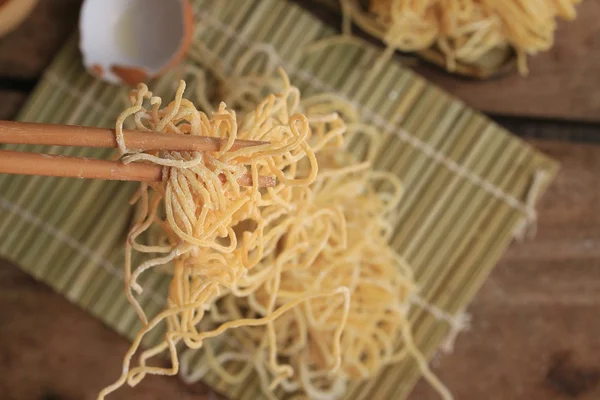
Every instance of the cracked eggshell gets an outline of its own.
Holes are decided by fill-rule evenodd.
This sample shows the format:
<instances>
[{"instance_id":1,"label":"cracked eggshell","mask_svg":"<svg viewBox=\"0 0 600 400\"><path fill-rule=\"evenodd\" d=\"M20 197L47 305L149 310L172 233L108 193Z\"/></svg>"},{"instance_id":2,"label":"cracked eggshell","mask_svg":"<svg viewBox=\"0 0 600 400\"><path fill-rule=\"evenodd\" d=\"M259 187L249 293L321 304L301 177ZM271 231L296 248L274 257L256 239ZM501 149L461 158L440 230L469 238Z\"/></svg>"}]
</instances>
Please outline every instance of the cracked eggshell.
<instances>
[{"instance_id":1,"label":"cracked eggshell","mask_svg":"<svg viewBox=\"0 0 600 400\"><path fill-rule=\"evenodd\" d=\"M178 65L187 52L192 39L193 27L193 15L189 0L85 0L80 17L80 47L83 57L83 63L90 73L111 83L134 85L157 76Z\"/></svg>"}]
</instances>

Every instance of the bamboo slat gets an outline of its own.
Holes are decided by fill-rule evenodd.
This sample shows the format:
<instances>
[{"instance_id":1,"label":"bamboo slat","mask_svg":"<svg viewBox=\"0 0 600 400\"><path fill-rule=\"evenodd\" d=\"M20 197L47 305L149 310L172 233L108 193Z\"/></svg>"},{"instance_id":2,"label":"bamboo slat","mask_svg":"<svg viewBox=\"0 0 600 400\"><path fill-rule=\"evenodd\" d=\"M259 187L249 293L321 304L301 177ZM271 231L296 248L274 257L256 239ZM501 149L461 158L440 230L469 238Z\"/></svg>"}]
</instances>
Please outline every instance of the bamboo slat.
<instances>
[{"instance_id":1,"label":"bamboo slat","mask_svg":"<svg viewBox=\"0 0 600 400\"><path fill-rule=\"evenodd\" d=\"M377 126L385 137L375 167L395 172L404 182L406 193L394 221L396 228L391 243L413 266L423 299L453 315L464 310L524 221L533 216L532 205L525 200L535 176L545 175L542 191L557 171L556 163L461 103L392 61L376 75L366 73L380 52L373 48L342 45L327 52L307 53L304 45L332 34L333 30L294 4L281 0L194 0L196 19L195 44L185 65L149 85L155 94L168 98L174 94L179 77L190 81L185 97L195 99L195 76L187 67L211 63L231 72L244 51L269 44L294 83L305 95L334 91L351 101L359 110L363 121ZM123 243L131 213L127 201L136 185L119 182L91 182L68 179L0 175L0 254L16 262L36 278L48 284L128 338L132 338L140 326L123 293L122 280ZM83 70L75 36L55 59L19 116L20 121L111 127L118 113L125 107L127 89L98 82ZM409 360L388 368L370 382L353 384L346 399L405 399L419 376L418 367ZM416 343L429 358L436 352L449 327L421 308L415 307L411 315ZM163 306L169 280L157 272L142 276L142 306L151 314ZM113 150L101 149L6 145L2 149L35 151L81 157L110 158ZM205 380L234 399L260 399L256 378L233 388L209 374ZM194 49L201 41L216 55L216 60L203 60ZM350 148L357 155L364 154L364 143L353 139ZM263 62L258 59L249 64L246 74L260 69ZM160 331L148 336L147 345L158 339ZM203 363L202 355L191 355L195 363Z\"/></svg>"}]
</instances>

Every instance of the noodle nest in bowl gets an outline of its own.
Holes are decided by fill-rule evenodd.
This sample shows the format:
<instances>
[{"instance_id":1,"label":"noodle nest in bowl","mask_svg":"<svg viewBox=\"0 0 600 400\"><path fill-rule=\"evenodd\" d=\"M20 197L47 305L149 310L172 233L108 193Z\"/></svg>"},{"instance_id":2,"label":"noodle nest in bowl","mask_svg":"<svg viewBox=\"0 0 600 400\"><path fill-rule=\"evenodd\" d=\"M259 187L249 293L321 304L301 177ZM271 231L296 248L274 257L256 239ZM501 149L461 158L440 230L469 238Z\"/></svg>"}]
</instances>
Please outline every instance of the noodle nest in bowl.
<instances>
[{"instance_id":1,"label":"noodle nest in bowl","mask_svg":"<svg viewBox=\"0 0 600 400\"><path fill-rule=\"evenodd\" d=\"M351 22L355 23L368 33L382 40L387 48L381 60L388 60L395 50L409 52L420 51L435 48L445 56L447 70L456 71L457 61L469 65L476 64L487 55L498 49L512 48L516 51L519 71L524 75L528 72L526 57L552 48L558 18L573 20L576 15L575 6L582 0L472 0L456 1L434 0L368 0L368 7L364 7L362 0L340 0L344 17L343 31L345 36L349 39Z\"/></svg>"}]
</instances>

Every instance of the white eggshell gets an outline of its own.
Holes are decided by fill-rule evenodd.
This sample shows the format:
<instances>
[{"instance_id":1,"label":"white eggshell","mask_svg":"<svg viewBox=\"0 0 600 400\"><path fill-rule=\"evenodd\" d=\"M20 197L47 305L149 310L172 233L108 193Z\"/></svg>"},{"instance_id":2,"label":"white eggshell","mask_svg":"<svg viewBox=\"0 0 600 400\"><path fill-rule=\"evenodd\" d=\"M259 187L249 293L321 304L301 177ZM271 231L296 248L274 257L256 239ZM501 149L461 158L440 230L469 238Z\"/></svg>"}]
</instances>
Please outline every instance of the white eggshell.
<instances>
[{"instance_id":1,"label":"white eggshell","mask_svg":"<svg viewBox=\"0 0 600 400\"><path fill-rule=\"evenodd\" d=\"M158 75L177 64L186 53L191 39L193 22L191 10L188 0L85 0L80 14L80 46L85 67L95 75L109 82L133 84Z\"/></svg>"}]
</instances>

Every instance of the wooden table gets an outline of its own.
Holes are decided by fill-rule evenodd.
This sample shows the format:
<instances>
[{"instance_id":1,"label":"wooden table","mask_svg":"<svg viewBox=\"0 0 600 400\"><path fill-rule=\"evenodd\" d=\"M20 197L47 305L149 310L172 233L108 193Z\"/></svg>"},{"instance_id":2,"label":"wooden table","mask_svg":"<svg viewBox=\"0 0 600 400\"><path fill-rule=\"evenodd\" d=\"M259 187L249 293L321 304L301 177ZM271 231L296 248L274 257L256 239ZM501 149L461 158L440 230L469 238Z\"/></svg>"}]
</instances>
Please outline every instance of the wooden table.
<instances>
[{"instance_id":1,"label":"wooden table","mask_svg":"<svg viewBox=\"0 0 600 400\"><path fill-rule=\"evenodd\" d=\"M532 79L508 78L527 97L509 96L500 83L475 84L452 78L432 68L424 67L429 78L468 100L474 91L488 100L470 104L493 112L490 116L516 133L522 135L563 164L562 171L539 205L539 230L535 240L513 245L485 284L470 308L474 320L471 330L459 337L454 353L434 361L435 371L459 399L591 400L600 398L600 215L600 147L596 145L598 125L593 122L600 114L590 96L600 96L599 79L588 81L599 94L575 85L561 84L553 88L543 84L549 79L568 80L569 57L557 59L542 79L538 74L541 63L553 53L532 62ZM111 330L7 262L0 260L0 398L8 399L93 399L98 390L115 377L128 343ZM10 119L22 104L53 55L75 26L80 0L44 0L25 25L0 41L0 119ZM114 394L113 399L207 399L216 397L203 385L185 386L177 378L147 378L136 390L127 389ZM422 381L410 398L427 400L438 398ZM569 98L587 103L585 113L564 108ZM600 77L600 64L597 59L594 71L589 64L576 66L580 74L593 73ZM567 37L589 37L595 29L579 27ZM547 96L567 96L551 108ZM585 0L591 3L585 10L592 12L599 8L595 0ZM561 52L566 45L563 39L555 51ZM531 101L539 98L541 103L532 106ZM600 48L591 57L600 58ZM593 22L593 18L586 14L583 18Z\"/></svg>"}]
</instances>

